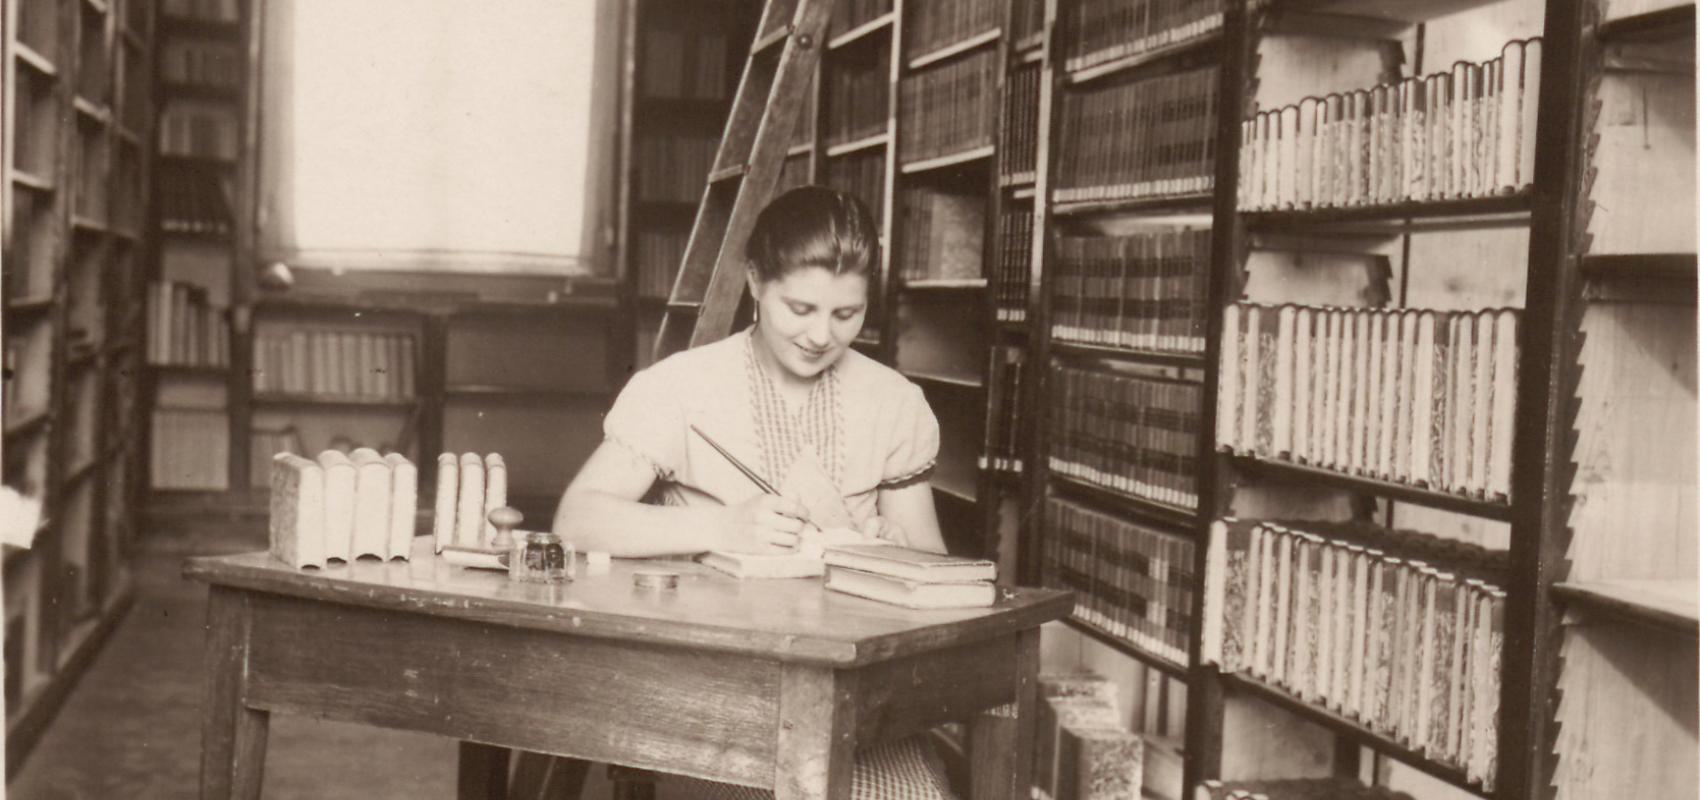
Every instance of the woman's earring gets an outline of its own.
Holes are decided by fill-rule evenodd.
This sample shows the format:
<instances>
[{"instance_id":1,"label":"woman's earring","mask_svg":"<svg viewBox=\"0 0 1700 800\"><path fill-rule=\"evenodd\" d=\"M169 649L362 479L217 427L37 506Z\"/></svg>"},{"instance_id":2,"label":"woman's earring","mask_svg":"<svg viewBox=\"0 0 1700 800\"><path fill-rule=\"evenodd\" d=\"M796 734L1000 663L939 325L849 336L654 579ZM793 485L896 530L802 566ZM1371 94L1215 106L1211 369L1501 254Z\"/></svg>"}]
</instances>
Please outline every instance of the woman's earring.
<instances>
[{"instance_id":1,"label":"woman's earring","mask_svg":"<svg viewBox=\"0 0 1700 800\"><path fill-rule=\"evenodd\" d=\"M759 304L754 306L752 310L752 322L759 322L760 317L759 308Z\"/></svg>"}]
</instances>

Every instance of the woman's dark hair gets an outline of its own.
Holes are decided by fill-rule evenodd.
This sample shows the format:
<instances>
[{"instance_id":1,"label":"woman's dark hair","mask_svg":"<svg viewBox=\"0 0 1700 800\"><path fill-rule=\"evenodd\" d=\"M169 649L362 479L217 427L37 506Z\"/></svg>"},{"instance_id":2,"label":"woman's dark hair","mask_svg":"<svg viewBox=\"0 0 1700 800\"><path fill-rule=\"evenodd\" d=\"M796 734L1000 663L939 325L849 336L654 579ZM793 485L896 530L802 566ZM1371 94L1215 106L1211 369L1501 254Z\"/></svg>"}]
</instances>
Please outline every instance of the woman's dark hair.
<instances>
[{"instance_id":1,"label":"woman's dark hair","mask_svg":"<svg viewBox=\"0 0 1700 800\"><path fill-rule=\"evenodd\" d=\"M851 195L825 187L805 186L790 190L773 199L757 217L746 247L746 257L762 282L781 278L790 271L805 267L822 267L835 275L854 274L873 280L877 278L879 251L877 224L863 203Z\"/></svg>"}]
</instances>

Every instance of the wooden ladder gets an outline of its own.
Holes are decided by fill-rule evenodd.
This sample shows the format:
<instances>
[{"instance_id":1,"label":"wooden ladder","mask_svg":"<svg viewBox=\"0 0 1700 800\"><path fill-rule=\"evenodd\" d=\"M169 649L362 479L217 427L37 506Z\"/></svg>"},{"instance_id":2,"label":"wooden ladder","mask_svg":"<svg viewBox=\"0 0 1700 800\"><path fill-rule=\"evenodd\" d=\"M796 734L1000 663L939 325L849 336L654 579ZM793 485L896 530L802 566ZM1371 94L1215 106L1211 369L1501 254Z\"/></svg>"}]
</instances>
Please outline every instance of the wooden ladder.
<instances>
[{"instance_id":1,"label":"wooden ladder","mask_svg":"<svg viewBox=\"0 0 1700 800\"><path fill-rule=\"evenodd\" d=\"M729 336L745 279L744 249L756 217L773 195L799 112L826 44L825 34L835 0L767 0L738 88L664 315L655 347L656 359Z\"/></svg>"}]
</instances>

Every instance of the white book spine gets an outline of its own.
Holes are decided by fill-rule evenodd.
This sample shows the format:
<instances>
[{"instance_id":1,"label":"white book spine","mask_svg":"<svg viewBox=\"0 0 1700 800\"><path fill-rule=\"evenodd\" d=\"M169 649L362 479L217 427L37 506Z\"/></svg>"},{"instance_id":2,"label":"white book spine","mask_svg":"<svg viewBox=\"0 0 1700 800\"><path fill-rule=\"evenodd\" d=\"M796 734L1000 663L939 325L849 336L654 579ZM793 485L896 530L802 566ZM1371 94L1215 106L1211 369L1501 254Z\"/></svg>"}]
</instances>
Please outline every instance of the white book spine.
<instances>
[{"instance_id":1,"label":"white book spine","mask_svg":"<svg viewBox=\"0 0 1700 800\"><path fill-rule=\"evenodd\" d=\"M410 558L414 535L418 504L418 471L416 466L399 453L386 454L385 459L391 470L392 486L387 558Z\"/></svg>"},{"instance_id":2,"label":"white book spine","mask_svg":"<svg viewBox=\"0 0 1700 800\"><path fill-rule=\"evenodd\" d=\"M455 455L448 453L439 454L437 463L436 490L434 501L433 532L433 550L440 554L445 547L456 543L455 532L457 520L457 506L459 487L459 461Z\"/></svg>"},{"instance_id":3,"label":"white book spine","mask_svg":"<svg viewBox=\"0 0 1700 800\"><path fill-rule=\"evenodd\" d=\"M486 546L490 545L496 537L496 528L488 519L488 511L507 506L507 469L503 457L496 453L490 453L485 458L485 496L484 500L485 518L480 541Z\"/></svg>"},{"instance_id":4,"label":"white book spine","mask_svg":"<svg viewBox=\"0 0 1700 800\"><path fill-rule=\"evenodd\" d=\"M455 544L465 547L482 547L481 535L484 524L485 476L483 460L476 453L463 453L460 457L460 489L456 511Z\"/></svg>"},{"instance_id":5,"label":"white book spine","mask_svg":"<svg viewBox=\"0 0 1700 800\"><path fill-rule=\"evenodd\" d=\"M356 558L369 555L384 559L388 558L390 525L389 515L392 491L391 469L388 463L372 448L357 448L352 456L356 472L356 481L352 554Z\"/></svg>"}]
</instances>

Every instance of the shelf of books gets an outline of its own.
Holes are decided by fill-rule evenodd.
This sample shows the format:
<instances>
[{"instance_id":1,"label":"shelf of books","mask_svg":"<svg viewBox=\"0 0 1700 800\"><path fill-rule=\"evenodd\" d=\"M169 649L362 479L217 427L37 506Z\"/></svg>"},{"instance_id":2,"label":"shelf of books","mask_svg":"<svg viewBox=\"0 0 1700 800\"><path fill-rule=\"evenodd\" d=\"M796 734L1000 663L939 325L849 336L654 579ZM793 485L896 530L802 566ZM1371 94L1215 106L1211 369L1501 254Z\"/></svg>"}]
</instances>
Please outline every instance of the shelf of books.
<instances>
[{"instance_id":1,"label":"shelf of books","mask_svg":"<svg viewBox=\"0 0 1700 800\"><path fill-rule=\"evenodd\" d=\"M1009 4L991 238L989 411L982 470L995 474L1019 463L1035 532L1021 541L1022 578L1076 590L1074 661L1129 682L1170 681L1183 697L1182 775L1145 789L1156 796L1314 796L1293 779L1368 781L1364 796L1535 798L1562 769L1570 723L1554 728L1559 644L1591 639L1597 676L1613 650L1596 629L1563 637L1551 586L1569 571L1568 602L1673 624L1656 587L1695 578L1624 566L1581 576L1569 460L1586 449L1591 385L1610 409L1628 391L1649 413L1597 412L1598 471L1621 485L1619 512L1601 512L1599 530L1682 528L1692 515L1691 464L1626 455L1692 405L1692 232L1675 221L1693 213L1692 114L1692 4L1651 1L1611 7L1605 26L1594 2L1439 0L1405 3L1057 0L1045 4L1037 37L1018 25L1025 3ZM1689 571L1693 539L1649 532L1653 558ZM1616 366L1577 372L1594 350L1609 364L1678 365L1635 379ZM1013 444L1005 433L1014 385L1032 437ZM1648 667L1649 675L1693 665L1692 639L1687 648ZM1600 110L1584 114L1583 89L1602 92ZM1658 701L1689 715L1687 690ZM1633 246L1601 248L1609 225ZM1607 736L1604 725L1585 725L1575 738ZM1659 153L1629 158L1632 140ZM1556 760L1542 746L1561 730ZM1648 197L1681 199L1649 210ZM1167 585L1185 599L1152 594Z\"/></svg>"},{"instance_id":2,"label":"shelf of books","mask_svg":"<svg viewBox=\"0 0 1700 800\"><path fill-rule=\"evenodd\" d=\"M631 100L621 122L622 152L626 153L620 189L618 252L624 302L631 308L632 327L620 336L620 350L631 353L627 366L640 368L650 363L664 305L682 262L698 204L702 197L742 63L750 45L760 5L746 0L716 0L704 3L675 0L642 0L626 13L624 95Z\"/></svg>"},{"instance_id":3,"label":"shelf of books","mask_svg":"<svg viewBox=\"0 0 1700 800\"><path fill-rule=\"evenodd\" d=\"M244 115L243 104L251 67L245 56L248 5L238 0L172 0L160 9L160 37L152 63L158 121L146 146L155 157L151 260L148 273L143 362L149 422L145 429L149 458L145 475L151 506L167 494L226 492L247 472L238 443L249 425L242 412L247 392L232 369L249 338L239 335L232 310L242 302L234 277L239 260L233 235L236 229L237 166Z\"/></svg>"},{"instance_id":4,"label":"shelf of books","mask_svg":"<svg viewBox=\"0 0 1700 800\"><path fill-rule=\"evenodd\" d=\"M152 86L141 66L150 59L152 6L140 2L119 5L61 2L7 2L4 51L6 89L3 206L5 231L4 319L5 484L43 503L43 515L30 550L8 547L5 555L7 756L9 770L18 764L129 602L128 554L134 498L130 477L138 455L135 362L123 344L139 333L141 323L140 220L146 217L148 166L137 140L151 123Z\"/></svg>"}]
</instances>

